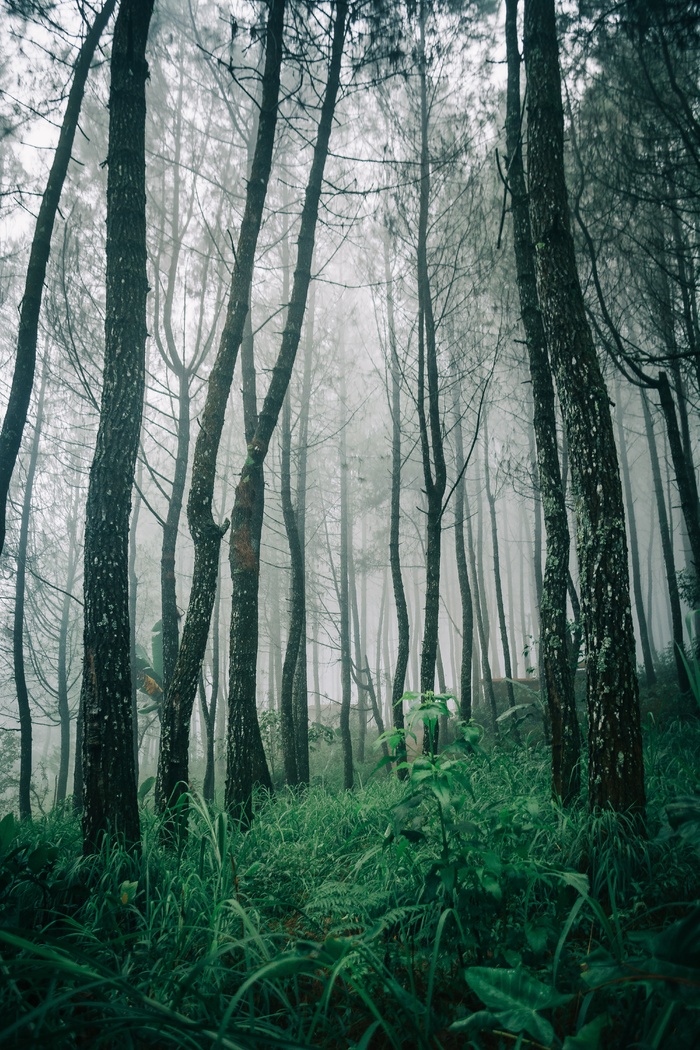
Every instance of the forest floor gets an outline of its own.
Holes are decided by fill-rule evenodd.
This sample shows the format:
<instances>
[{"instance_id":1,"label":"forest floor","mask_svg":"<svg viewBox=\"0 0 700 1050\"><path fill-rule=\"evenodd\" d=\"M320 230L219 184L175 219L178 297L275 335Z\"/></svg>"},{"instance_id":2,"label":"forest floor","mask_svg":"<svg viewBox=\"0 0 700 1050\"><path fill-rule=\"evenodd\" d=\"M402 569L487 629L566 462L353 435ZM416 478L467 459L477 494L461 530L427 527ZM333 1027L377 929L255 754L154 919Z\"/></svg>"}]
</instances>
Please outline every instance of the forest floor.
<instances>
[{"instance_id":1,"label":"forest floor","mask_svg":"<svg viewBox=\"0 0 700 1050\"><path fill-rule=\"evenodd\" d=\"M89 861L81 857L79 820L68 809L26 826L7 816L0 824L0 1047L177 1047L264 1050L275 1047L361 1050L544 1047L584 1050L631 1047L694 1050L700 1040L700 723L660 722L648 714L644 724L648 805L646 834L613 813L590 817L583 807L564 812L550 799L548 754L540 743L495 746L486 752L473 733L432 762L419 758L405 784L382 770L350 794L318 786L299 794L286 790L259 802L254 824L245 835L224 813L192 796L189 835L175 849L163 843L163 829L145 799L142 810L143 852L136 860L110 848Z\"/></svg>"}]
</instances>

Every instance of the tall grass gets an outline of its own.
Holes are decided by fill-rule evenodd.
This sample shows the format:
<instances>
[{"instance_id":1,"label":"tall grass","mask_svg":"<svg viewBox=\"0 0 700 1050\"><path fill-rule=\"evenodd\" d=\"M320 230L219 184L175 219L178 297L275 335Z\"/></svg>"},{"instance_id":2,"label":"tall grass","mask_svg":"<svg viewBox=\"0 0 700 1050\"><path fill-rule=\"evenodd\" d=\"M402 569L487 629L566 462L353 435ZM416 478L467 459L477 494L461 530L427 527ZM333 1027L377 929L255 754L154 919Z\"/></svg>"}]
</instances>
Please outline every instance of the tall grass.
<instances>
[{"instance_id":1,"label":"tall grass","mask_svg":"<svg viewBox=\"0 0 700 1050\"><path fill-rule=\"evenodd\" d=\"M0 827L0 1045L11 1047L265 1047L441 1048L506 1045L686 1047L696 1042L700 975L700 921L694 904L700 897L700 864L691 843L671 831L663 810L676 796L699 795L698 727L649 725L646 732L650 827L644 838L622 816L561 810L549 797L549 758L539 746L440 756L432 766L418 764L407 786L379 774L357 792L333 794L321 788L259 799L255 822L246 834L224 814L192 796L189 835L176 850L163 849L159 819L143 809L143 855L135 862L107 843L99 858L82 859L77 822L68 810L30 826Z\"/></svg>"}]
</instances>

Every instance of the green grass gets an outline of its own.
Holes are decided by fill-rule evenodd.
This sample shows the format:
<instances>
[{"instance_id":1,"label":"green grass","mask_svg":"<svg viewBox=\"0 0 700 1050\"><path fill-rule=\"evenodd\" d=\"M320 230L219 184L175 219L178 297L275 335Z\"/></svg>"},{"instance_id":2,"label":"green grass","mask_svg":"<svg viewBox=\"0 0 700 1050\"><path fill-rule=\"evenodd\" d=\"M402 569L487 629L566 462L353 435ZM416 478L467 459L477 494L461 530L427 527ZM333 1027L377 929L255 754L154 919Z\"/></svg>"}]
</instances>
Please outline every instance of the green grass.
<instances>
[{"instance_id":1,"label":"green grass","mask_svg":"<svg viewBox=\"0 0 700 1050\"><path fill-rule=\"evenodd\" d=\"M81 859L79 823L67 809L26 827L7 821L0 826L0 1041L2 1047L294 1047L343 1048L564 1047L634 1047L688 1050L700 1041L700 862L691 824L672 832L664 808L677 797L700 797L699 726L671 723L660 730L651 720L645 728L649 817L647 837L612 813L589 817L582 808L565 813L549 799L549 758L542 748L497 747L487 754L470 746L430 763L418 761L406 786L380 772L352 794L315 787L304 794L281 791L271 799L259 799L253 828L245 835L226 815L193 798L190 835L178 851L163 849L160 823L146 807L142 812L143 853L138 862L107 846L98 858Z\"/></svg>"}]
</instances>

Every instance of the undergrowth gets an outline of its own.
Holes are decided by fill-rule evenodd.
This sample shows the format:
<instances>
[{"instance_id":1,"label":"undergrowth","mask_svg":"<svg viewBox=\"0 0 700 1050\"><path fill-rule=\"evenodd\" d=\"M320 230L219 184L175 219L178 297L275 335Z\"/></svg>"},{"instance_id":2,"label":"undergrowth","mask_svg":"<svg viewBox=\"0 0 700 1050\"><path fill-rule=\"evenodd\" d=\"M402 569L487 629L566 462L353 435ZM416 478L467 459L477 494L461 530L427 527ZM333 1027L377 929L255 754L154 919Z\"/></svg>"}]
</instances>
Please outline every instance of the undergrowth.
<instances>
[{"instance_id":1,"label":"undergrowth","mask_svg":"<svg viewBox=\"0 0 700 1050\"><path fill-rule=\"evenodd\" d=\"M258 799L255 822L245 835L225 814L192 797L189 834L177 849L164 849L159 819L144 805L142 856L131 858L106 844L100 857L82 859L78 821L68 808L30 826L7 816L0 824L0 1045L10 1047L89 1047L355 1048L367 1050L466 1047L643 1048L689 1050L700 1043L700 782L698 726L672 724L660 730L650 722L646 731L648 829L645 837L623 817L562 810L549 799L549 759L542 746L481 750L478 728L465 726L459 740L435 760L419 756L405 785L382 769L358 792L334 794L319 788Z\"/></svg>"}]
</instances>

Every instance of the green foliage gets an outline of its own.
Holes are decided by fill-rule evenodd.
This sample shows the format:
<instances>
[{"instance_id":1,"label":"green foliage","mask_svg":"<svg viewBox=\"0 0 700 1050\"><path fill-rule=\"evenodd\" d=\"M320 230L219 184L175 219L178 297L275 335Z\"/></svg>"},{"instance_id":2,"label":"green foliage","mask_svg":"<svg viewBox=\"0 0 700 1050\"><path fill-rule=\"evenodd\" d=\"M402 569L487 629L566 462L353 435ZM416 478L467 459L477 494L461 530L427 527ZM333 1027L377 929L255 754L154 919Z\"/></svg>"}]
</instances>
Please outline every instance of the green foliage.
<instances>
[{"instance_id":1,"label":"green foliage","mask_svg":"<svg viewBox=\"0 0 700 1050\"><path fill-rule=\"evenodd\" d=\"M134 859L107 844L100 857L81 858L78 820L66 810L33 825L6 816L0 824L0 876L3 880L0 944L0 1046L186 1047L447 1050L452 1047L543 1046L564 1050L636 1045L664 1050L690 1050L696 1044L700 979L700 877L693 827L697 817L699 728L686 725L646 731L651 834L643 839L632 824L611 813L592 819L582 809L564 812L549 798L549 759L544 749L482 749L481 729L469 722L443 752L414 759L406 783L381 775L357 792L285 791L258 801L256 818L246 835L226 814L190 797L191 832L178 851L162 850L158 817L143 808L143 854ZM409 724L408 734L436 712L426 707Z\"/></svg>"}]
</instances>

